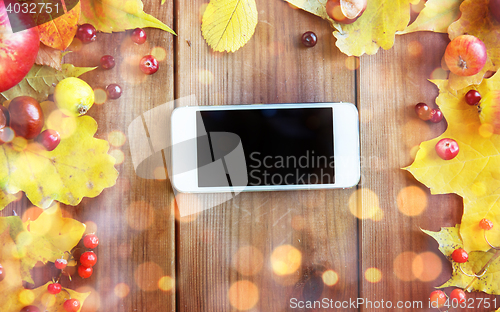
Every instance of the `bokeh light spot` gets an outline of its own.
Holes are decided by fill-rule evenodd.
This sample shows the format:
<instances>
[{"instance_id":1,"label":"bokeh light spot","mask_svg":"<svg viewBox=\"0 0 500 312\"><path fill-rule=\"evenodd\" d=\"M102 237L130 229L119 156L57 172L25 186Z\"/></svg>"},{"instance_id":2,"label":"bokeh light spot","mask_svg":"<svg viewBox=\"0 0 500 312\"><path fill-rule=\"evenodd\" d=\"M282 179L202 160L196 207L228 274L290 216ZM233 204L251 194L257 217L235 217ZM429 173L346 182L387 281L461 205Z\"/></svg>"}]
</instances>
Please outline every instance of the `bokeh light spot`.
<instances>
[{"instance_id":1,"label":"bokeh light spot","mask_svg":"<svg viewBox=\"0 0 500 312\"><path fill-rule=\"evenodd\" d=\"M348 204L351 213L356 217L360 219L380 219L376 217L377 213L381 210L379 207L379 199L375 192L367 188L363 188L357 190L350 195Z\"/></svg>"},{"instance_id":2,"label":"bokeh light spot","mask_svg":"<svg viewBox=\"0 0 500 312\"><path fill-rule=\"evenodd\" d=\"M261 270L263 263L263 255L261 251L255 247L251 246L246 246L239 248L232 259L232 264L235 269L241 274L247 276L255 275Z\"/></svg>"},{"instance_id":3,"label":"bokeh light spot","mask_svg":"<svg viewBox=\"0 0 500 312\"><path fill-rule=\"evenodd\" d=\"M126 135L122 132L118 130L113 130L115 131L111 131L108 135L108 141L112 146L116 147L120 147L124 145L126 141Z\"/></svg>"},{"instance_id":4,"label":"bokeh light spot","mask_svg":"<svg viewBox=\"0 0 500 312\"><path fill-rule=\"evenodd\" d=\"M333 286L337 283L339 279L338 275L335 271L331 270L326 270L322 275L322 279L325 285L329 286Z\"/></svg>"},{"instance_id":5,"label":"bokeh light spot","mask_svg":"<svg viewBox=\"0 0 500 312\"><path fill-rule=\"evenodd\" d=\"M248 310L252 308L256 305L259 300L259 292L258 288L255 284L251 282L246 280L241 280L243 281L238 281L232 284L228 292L228 296L230 304L236 309L242 311Z\"/></svg>"},{"instance_id":6,"label":"bokeh light spot","mask_svg":"<svg viewBox=\"0 0 500 312\"><path fill-rule=\"evenodd\" d=\"M37 219L43 211L43 209L38 207L32 206L34 207L31 207L24 212L22 217L22 221L25 222L29 220L31 220L32 221Z\"/></svg>"},{"instance_id":7,"label":"bokeh light spot","mask_svg":"<svg viewBox=\"0 0 500 312\"><path fill-rule=\"evenodd\" d=\"M415 40L408 43L408 52L411 56L416 57L417 57L421 56L423 51L423 47L421 43L419 41L415 41Z\"/></svg>"},{"instance_id":8,"label":"bokeh light spot","mask_svg":"<svg viewBox=\"0 0 500 312\"><path fill-rule=\"evenodd\" d=\"M198 74L198 78L199 82L205 85L209 85L213 82L214 78L214 76L212 72L208 70L200 70Z\"/></svg>"},{"instance_id":9,"label":"bokeh light spot","mask_svg":"<svg viewBox=\"0 0 500 312\"><path fill-rule=\"evenodd\" d=\"M486 124L481 124L481 125L478 129L479 134L483 137L486 138L487 138L491 137L494 133L494 127L490 124L488 124L484 123Z\"/></svg>"},{"instance_id":10,"label":"bokeh light spot","mask_svg":"<svg viewBox=\"0 0 500 312\"><path fill-rule=\"evenodd\" d=\"M109 154L114 158L115 158L116 163L114 164L118 165L122 164L124 161L125 157L124 152L118 149L114 149L109 152Z\"/></svg>"},{"instance_id":11,"label":"bokeh light spot","mask_svg":"<svg viewBox=\"0 0 500 312\"><path fill-rule=\"evenodd\" d=\"M33 303L35 299L35 295L33 291L28 289L22 289L18 294L18 301L22 304L27 306Z\"/></svg>"},{"instance_id":12,"label":"bokeh light spot","mask_svg":"<svg viewBox=\"0 0 500 312\"><path fill-rule=\"evenodd\" d=\"M360 66L360 61L358 57L352 56L348 56L345 61L346 68L353 71L359 68Z\"/></svg>"},{"instance_id":13,"label":"bokeh light spot","mask_svg":"<svg viewBox=\"0 0 500 312\"><path fill-rule=\"evenodd\" d=\"M379 269L375 268L368 268L365 272L365 278L368 282L373 283L377 283L381 281L382 277L382 273Z\"/></svg>"},{"instance_id":14,"label":"bokeh light spot","mask_svg":"<svg viewBox=\"0 0 500 312\"><path fill-rule=\"evenodd\" d=\"M405 215L410 216L417 216L421 214L426 209L428 200L427 195L420 187L416 186L409 186L402 189L399 193L397 197L397 203L399 211Z\"/></svg>"},{"instance_id":15,"label":"bokeh light spot","mask_svg":"<svg viewBox=\"0 0 500 312\"><path fill-rule=\"evenodd\" d=\"M412 270L414 275L420 280L424 282L430 282L436 280L442 272L442 262L440 258L436 254L432 252L425 252L418 255L413 259L412 266Z\"/></svg>"},{"instance_id":16,"label":"bokeh light spot","mask_svg":"<svg viewBox=\"0 0 500 312\"><path fill-rule=\"evenodd\" d=\"M438 68L437 68L430 74L431 79L447 79L448 77L448 72L440 67Z\"/></svg>"},{"instance_id":17,"label":"bokeh light spot","mask_svg":"<svg viewBox=\"0 0 500 312\"><path fill-rule=\"evenodd\" d=\"M130 292L130 287L125 283L118 283L114 288L114 293L117 297L121 298L125 298Z\"/></svg>"},{"instance_id":18,"label":"bokeh light spot","mask_svg":"<svg viewBox=\"0 0 500 312\"><path fill-rule=\"evenodd\" d=\"M100 105L104 104L107 100L107 93L104 89L100 88L96 88L95 90L94 88L94 98L95 96L94 102L95 104Z\"/></svg>"},{"instance_id":19,"label":"bokeh light spot","mask_svg":"<svg viewBox=\"0 0 500 312\"><path fill-rule=\"evenodd\" d=\"M81 312L95 312L99 311L101 304L101 298L99 293L93 288L89 286L81 286L74 290L80 293L86 293L90 292L90 294L85 301L83 306Z\"/></svg>"},{"instance_id":20,"label":"bokeh light spot","mask_svg":"<svg viewBox=\"0 0 500 312\"><path fill-rule=\"evenodd\" d=\"M157 60L157 61L161 61L165 60L167 55L167 51L164 48L160 47L154 47L151 51L151 53L150 54L154 56Z\"/></svg>"},{"instance_id":21,"label":"bokeh light spot","mask_svg":"<svg viewBox=\"0 0 500 312\"><path fill-rule=\"evenodd\" d=\"M175 286L175 280L169 276L164 276L159 279L158 284L159 289L166 292L173 290Z\"/></svg>"},{"instance_id":22,"label":"bokeh light spot","mask_svg":"<svg viewBox=\"0 0 500 312\"><path fill-rule=\"evenodd\" d=\"M301 264L302 260L302 253L296 248L290 245L283 245L276 248L273 252L271 256L271 263L274 273L280 276L292 274L298 270Z\"/></svg>"},{"instance_id":23,"label":"bokeh light spot","mask_svg":"<svg viewBox=\"0 0 500 312\"><path fill-rule=\"evenodd\" d=\"M403 281L411 281L417 278L416 277L413 272L412 268L413 262L417 255L416 253L409 251L400 254L396 257L393 263L394 271L397 278Z\"/></svg>"},{"instance_id":24,"label":"bokeh light spot","mask_svg":"<svg viewBox=\"0 0 500 312\"><path fill-rule=\"evenodd\" d=\"M146 262L139 265L135 270L134 275L135 281L138 287L144 291L154 291L158 289L158 281L164 276L162 268L157 264L153 262Z\"/></svg>"}]
</instances>

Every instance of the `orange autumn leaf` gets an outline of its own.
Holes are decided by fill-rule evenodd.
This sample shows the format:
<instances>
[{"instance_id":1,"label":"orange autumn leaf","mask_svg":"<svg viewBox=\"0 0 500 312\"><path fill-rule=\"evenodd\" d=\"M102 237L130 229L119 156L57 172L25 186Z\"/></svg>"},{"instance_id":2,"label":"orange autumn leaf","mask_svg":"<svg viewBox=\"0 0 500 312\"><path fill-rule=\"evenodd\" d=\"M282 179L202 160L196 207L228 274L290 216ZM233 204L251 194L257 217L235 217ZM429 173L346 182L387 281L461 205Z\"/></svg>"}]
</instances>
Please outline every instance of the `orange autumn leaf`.
<instances>
[{"instance_id":1,"label":"orange autumn leaf","mask_svg":"<svg viewBox=\"0 0 500 312\"><path fill-rule=\"evenodd\" d=\"M77 26L81 13L81 4L79 1L78 4L68 12L48 22L38 26L41 42L46 45L55 49L64 50L70 45L76 33L78 25Z\"/></svg>"}]
</instances>

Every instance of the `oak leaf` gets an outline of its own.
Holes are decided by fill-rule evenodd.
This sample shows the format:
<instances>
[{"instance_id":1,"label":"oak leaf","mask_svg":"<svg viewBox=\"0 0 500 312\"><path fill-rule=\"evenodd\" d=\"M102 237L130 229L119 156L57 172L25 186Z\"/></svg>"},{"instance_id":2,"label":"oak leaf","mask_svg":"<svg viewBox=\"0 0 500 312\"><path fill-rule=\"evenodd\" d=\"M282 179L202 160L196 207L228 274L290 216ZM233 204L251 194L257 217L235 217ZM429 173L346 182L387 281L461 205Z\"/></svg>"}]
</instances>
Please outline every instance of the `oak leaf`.
<instances>
[{"instance_id":1,"label":"oak leaf","mask_svg":"<svg viewBox=\"0 0 500 312\"><path fill-rule=\"evenodd\" d=\"M62 51L47 46L43 44L40 44L39 52L38 53L35 62L35 64L40 65L45 65L53 68L60 71L62 68L61 62L62 56Z\"/></svg>"},{"instance_id":2,"label":"oak leaf","mask_svg":"<svg viewBox=\"0 0 500 312\"><path fill-rule=\"evenodd\" d=\"M400 34L404 34L419 31L431 31L441 33L447 33L449 25L458 19L460 15L460 11L459 7L463 0L428 0L425 4L424 9L420 12L415 21L408 26L404 31L397 33Z\"/></svg>"},{"instance_id":3,"label":"oak leaf","mask_svg":"<svg viewBox=\"0 0 500 312\"><path fill-rule=\"evenodd\" d=\"M241 48L250 40L254 33L258 22L258 14L255 0L211 0L206 9L203 15L202 24L202 34L208 44L214 51L223 52L234 52Z\"/></svg>"},{"instance_id":4,"label":"oak leaf","mask_svg":"<svg viewBox=\"0 0 500 312\"><path fill-rule=\"evenodd\" d=\"M500 159L500 135L493 134L492 129L480 123L477 106L468 105L465 101L465 93L474 88L484 95L493 90L500 90L500 72L488 79L484 79L480 85L467 87L456 91L450 88L448 80L434 80L440 91L439 95L436 101L448 123L446 131L437 138L421 143L413 164L405 169L412 173L416 179L430 188L432 194L456 193L464 198L464 210L460 231L464 246L467 251L486 251L490 248L483 236L483 230L479 228L479 221L484 218L490 219L496 224L500 224ZM435 151L435 144L442 138L451 138L458 142L460 150L457 156L450 160L442 160ZM500 227L494 227L487 233L490 243L500 246Z\"/></svg>"},{"instance_id":5,"label":"oak leaf","mask_svg":"<svg viewBox=\"0 0 500 312\"><path fill-rule=\"evenodd\" d=\"M116 0L81 0L82 12L79 23L82 24L88 23L93 25L97 30L108 33L124 31L128 29L151 27L158 28L171 33L175 35L175 32L166 25L151 15L147 14L143 11L143 4L141 0L130 0L126 1Z\"/></svg>"},{"instance_id":6,"label":"oak leaf","mask_svg":"<svg viewBox=\"0 0 500 312\"><path fill-rule=\"evenodd\" d=\"M48 18L48 22L41 24L40 22L38 27L40 36L40 41L44 44L55 49L64 50L70 45L74 38L78 27L78 22L81 12L81 4L79 1L70 11L55 18L51 17ZM34 16L35 22L40 16ZM54 1L47 0L48 4Z\"/></svg>"},{"instance_id":7,"label":"oak leaf","mask_svg":"<svg viewBox=\"0 0 500 312\"><path fill-rule=\"evenodd\" d=\"M66 252L70 252L80 241L85 230L85 225L71 218L63 218L58 204L46 210L35 220L28 220L22 224L20 217L10 217L0 218L0 232L6 228L10 228L10 234L16 244L16 255L21 261L20 272L22 279L27 282L33 283L31 276L30 271L35 265L39 261L43 263L52 262L63 257Z\"/></svg>"},{"instance_id":8,"label":"oak leaf","mask_svg":"<svg viewBox=\"0 0 500 312\"><path fill-rule=\"evenodd\" d=\"M11 143L0 145L0 187L5 193L14 194L23 190L33 204L43 208L49 207L54 200L70 205L77 205L85 197L95 197L101 193L103 189L115 185L118 173L114 167L115 159L108 153L109 145L107 141L94 138L97 128L97 122L90 116L74 117L64 116L51 101L41 103L44 114L46 127L58 131L61 136L61 142L55 150L48 152L36 143L27 142L23 139L16 137Z\"/></svg>"},{"instance_id":9,"label":"oak leaf","mask_svg":"<svg viewBox=\"0 0 500 312\"><path fill-rule=\"evenodd\" d=\"M394 44L396 32L404 30L410 21L410 3L414 4L420 2L417 0L369 0L365 11L353 24L340 24L328 17L326 10L326 4L327 0L284 0L291 4L306 11L321 17L330 21L333 26L336 30L333 34L337 40L336 45L342 52L348 55L360 56L366 53L370 55L377 53L380 47L387 50L391 48Z\"/></svg>"},{"instance_id":10,"label":"oak leaf","mask_svg":"<svg viewBox=\"0 0 500 312\"><path fill-rule=\"evenodd\" d=\"M441 232L422 231L434 238L439 243L439 249L449 260L453 268L452 275L450 279L438 288L443 288L452 286L462 288L470 287L470 290L477 291L482 291L487 293L496 295L500 294L500 261L495 257L499 257L494 250L486 251L474 251L469 253L468 262L460 264L452 260L452 254L455 249L464 247L459 233L461 228L460 224L453 227L441 228ZM483 275L475 279L473 275L479 273L492 258L494 258Z\"/></svg>"},{"instance_id":11,"label":"oak leaf","mask_svg":"<svg viewBox=\"0 0 500 312\"><path fill-rule=\"evenodd\" d=\"M490 0L466 0L460 5L461 16L458 20L450 25L448 29L448 33L451 40L461 35L467 34L475 36L483 41L487 49L488 59L483 69L476 75L465 77L460 76L450 73L450 88L457 90L461 89L473 84L480 84L485 74L489 71L497 71L500 67L500 23L493 19L490 13L488 4Z\"/></svg>"},{"instance_id":12,"label":"oak leaf","mask_svg":"<svg viewBox=\"0 0 500 312\"><path fill-rule=\"evenodd\" d=\"M19 84L6 91L1 93L5 99L10 100L18 96L30 96L36 99L40 102L47 99L48 95L52 92L55 84L67 77L78 77L83 74L98 68L96 67L76 67L71 64L63 64L61 72L48 66L34 65L30 71Z\"/></svg>"}]
</instances>

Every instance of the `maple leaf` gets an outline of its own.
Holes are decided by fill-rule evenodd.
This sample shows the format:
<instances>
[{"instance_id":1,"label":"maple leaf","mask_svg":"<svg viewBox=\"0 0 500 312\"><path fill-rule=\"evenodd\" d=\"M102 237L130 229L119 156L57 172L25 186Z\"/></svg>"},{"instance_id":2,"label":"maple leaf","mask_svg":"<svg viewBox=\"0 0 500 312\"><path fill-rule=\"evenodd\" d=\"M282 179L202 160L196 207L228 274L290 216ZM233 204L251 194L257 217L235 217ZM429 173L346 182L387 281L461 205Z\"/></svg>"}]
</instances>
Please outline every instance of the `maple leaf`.
<instances>
[{"instance_id":1,"label":"maple leaf","mask_svg":"<svg viewBox=\"0 0 500 312\"><path fill-rule=\"evenodd\" d=\"M444 133L437 138L421 143L413 164L405 169L412 173L416 179L430 188L432 194L456 193L464 198L464 211L460 233L467 251L486 251L490 248L483 236L483 230L479 228L479 221L484 218L490 219L496 224L500 224L500 135L493 134L489 127L480 123L477 107L468 105L465 101L465 94L472 89L476 89L482 94L486 94L491 90L500 90L500 72L488 79L484 79L480 85L472 86L456 91L451 88L447 80L439 80L431 81L438 86L440 93L436 101L448 123L448 127ZM456 157L450 160L442 160L435 151L435 145L441 138L451 138L458 142L460 151ZM489 240L493 245L500 245L500 227L494 227L488 234Z\"/></svg>"},{"instance_id":2,"label":"maple leaf","mask_svg":"<svg viewBox=\"0 0 500 312\"><path fill-rule=\"evenodd\" d=\"M63 64L61 72L48 66L44 66L34 65L32 68L19 84L6 91L1 93L5 99L10 100L18 96L31 96L40 102L46 100L48 96L54 88L53 84L56 84L60 81L68 77L78 77L83 74L98 68L96 67L76 67L71 64Z\"/></svg>"},{"instance_id":3,"label":"maple leaf","mask_svg":"<svg viewBox=\"0 0 500 312\"><path fill-rule=\"evenodd\" d=\"M453 227L441 228L441 232L435 232L423 230L423 232L431 236L438 242L440 251L448 258L452 265L453 271L451 278L438 288L443 288L453 286L465 289L484 292L497 295L500 294L500 262L498 259L500 252L492 250L488 251L474 251L469 253L468 262L460 264L452 260L452 254L455 249L464 247L459 233L461 228L460 224ZM487 269L484 274L477 278L473 277L476 274L480 273L487 265Z\"/></svg>"},{"instance_id":4,"label":"maple leaf","mask_svg":"<svg viewBox=\"0 0 500 312\"><path fill-rule=\"evenodd\" d=\"M41 24L37 22L38 17L46 19L46 17L34 16L35 23L39 24L38 28L40 36L40 41L44 44L55 49L64 50L70 45L74 38L78 27L78 22L81 12L81 5L79 1L69 12L55 18L51 16L48 18L48 22ZM44 0L48 3L52 3L52 0Z\"/></svg>"},{"instance_id":5,"label":"maple leaf","mask_svg":"<svg viewBox=\"0 0 500 312\"><path fill-rule=\"evenodd\" d=\"M85 230L85 225L71 218L63 218L59 205L56 205L46 210L34 221L30 220L22 223L20 217L8 217L0 218L0 232L10 227L10 235L16 243L16 257L20 259L21 265L19 271L23 280L30 283L34 283L31 277L30 271L35 265L39 261L43 263L52 262L64 256L65 253L71 251L80 241Z\"/></svg>"},{"instance_id":6,"label":"maple leaf","mask_svg":"<svg viewBox=\"0 0 500 312\"><path fill-rule=\"evenodd\" d=\"M109 142L92 137L97 130L97 122L91 116L73 117L65 116L58 110L53 102L42 102L41 106L44 113L46 127L58 131L61 136L61 142L55 150L47 151L35 143L30 143L21 138L17 137L9 144L0 145L0 187L5 193L14 194L23 190L33 204L43 208L49 207L54 200L70 205L77 205L85 197L94 197L100 194L103 189L115 185L118 173L114 167L115 159L107 153L109 148Z\"/></svg>"},{"instance_id":7,"label":"maple leaf","mask_svg":"<svg viewBox=\"0 0 500 312\"><path fill-rule=\"evenodd\" d=\"M64 290L56 295L48 294L47 287L51 282L32 290L27 290L22 287L22 279L20 274L21 262L18 256L16 245L12 239L7 226L0 234L0 261L5 273L5 279L0 282L0 311L10 312L11 311L19 311L27 305L33 305L38 307L40 311L55 312L65 312L63 305L66 299L70 297L79 300L82 307L84 302L91 293L79 293L72 290L64 288ZM23 292L30 294L23 296Z\"/></svg>"},{"instance_id":8,"label":"maple leaf","mask_svg":"<svg viewBox=\"0 0 500 312\"><path fill-rule=\"evenodd\" d=\"M417 0L368 0L365 12L354 23L345 25L337 23L329 17L326 11L326 4L327 0L284 0L295 6L306 11L328 20L336 30L333 34L337 40L336 45L342 52L348 55L360 56L366 53L370 55L377 53L380 47L387 50L391 48L394 44L396 32L404 30L410 21L410 3L414 4L420 2Z\"/></svg>"},{"instance_id":9,"label":"maple leaf","mask_svg":"<svg viewBox=\"0 0 500 312\"><path fill-rule=\"evenodd\" d=\"M209 46L210 46L216 51L221 52L225 51L230 52L234 52L242 47L250 40L254 33L258 20L258 14L255 0L211 0L206 9L203 15L202 24L202 33Z\"/></svg>"},{"instance_id":10,"label":"maple leaf","mask_svg":"<svg viewBox=\"0 0 500 312\"><path fill-rule=\"evenodd\" d=\"M62 70L61 62L62 56L62 51L47 46L43 44L40 44L39 52L38 53L35 62L38 65L44 65L49 66L57 70Z\"/></svg>"},{"instance_id":11,"label":"maple leaf","mask_svg":"<svg viewBox=\"0 0 500 312\"><path fill-rule=\"evenodd\" d=\"M450 87L455 90L461 89L473 84L480 84L483 79L484 74L489 71L497 71L500 67L500 24L491 17L488 6L489 0L465 0L460 7L461 15L460 19L450 25L448 29L449 36L451 40L461 35L466 34L475 36L483 41L487 49L488 59L482 71L475 75L466 77L459 76L451 73L449 78L450 82Z\"/></svg>"},{"instance_id":12,"label":"maple leaf","mask_svg":"<svg viewBox=\"0 0 500 312\"><path fill-rule=\"evenodd\" d=\"M124 31L128 29L151 27L158 28L171 33L175 35L175 32L166 25L157 19L143 11L143 4L141 0L129 0L125 2L120 0L81 0L82 12L79 23L82 24L88 23L93 25L97 30L108 33Z\"/></svg>"},{"instance_id":13,"label":"maple leaf","mask_svg":"<svg viewBox=\"0 0 500 312\"><path fill-rule=\"evenodd\" d=\"M403 31L396 33L399 34L404 34L419 31L431 31L441 33L447 33L449 25L458 19L460 15L460 11L459 7L463 0L428 0L425 4L424 9L419 14L415 21L411 24Z\"/></svg>"}]
</instances>

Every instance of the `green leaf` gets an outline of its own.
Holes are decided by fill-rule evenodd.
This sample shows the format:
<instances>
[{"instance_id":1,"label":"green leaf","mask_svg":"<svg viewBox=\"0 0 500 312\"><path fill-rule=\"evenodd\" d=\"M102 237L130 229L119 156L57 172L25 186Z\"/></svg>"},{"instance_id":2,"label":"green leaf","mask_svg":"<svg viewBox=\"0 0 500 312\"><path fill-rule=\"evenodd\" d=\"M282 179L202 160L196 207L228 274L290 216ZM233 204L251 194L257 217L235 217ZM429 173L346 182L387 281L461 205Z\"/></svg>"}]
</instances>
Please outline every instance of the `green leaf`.
<instances>
[{"instance_id":1,"label":"green leaf","mask_svg":"<svg viewBox=\"0 0 500 312\"><path fill-rule=\"evenodd\" d=\"M61 72L48 66L44 66L34 65L30 71L22 81L17 85L1 94L5 99L10 100L18 96L30 96L36 99L40 102L45 101L53 88L53 84L55 84L67 77L78 77L83 74L98 68L96 67L76 67L71 64L63 64Z\"/></svg>"},{"instance_id":2,"label":"green leaf","mask_svg":"<svg viewBox=\"0 0 500 312\"><path fill-rule=\"evenodd\" d=\"M202 33L209 46L211 46L215 51L222 52L234 52L241 48L250 40L254 33L258 22L258 14L255 0L211 0L207 7L203 16L202 25Z\"/></svg>"},{"instance_id":3,"label":"green leaf","mask_svg":"<svg viewBox=\"0 0 500 312\"><path fill-rule=\"evenodd\" d=\"M143 4L141 0L129 0L125 1L117 0L82 0L82 10L79 24L91 23L98 31L109 33L124 31L128 29L151 27L158 28L176 35L174 31L166 25L151 15L147 14L143 11Z\"/></svg>"},{"instance_id":4,"label":"green leaf","mask_svg":"<svg viewBox=\"0 0 500 312\"><path fill-rule=\"evenodd\" d=\"M460 5L463 0L428 0L425 5L425 7L419 14L416 20L403 31L397 34L404 34L419 31L431 31L441 33L447 33L449 25L460 17Z\"/></svg>"}]
</instances>

